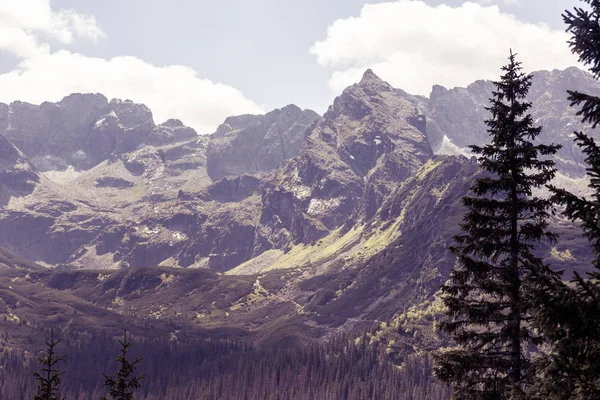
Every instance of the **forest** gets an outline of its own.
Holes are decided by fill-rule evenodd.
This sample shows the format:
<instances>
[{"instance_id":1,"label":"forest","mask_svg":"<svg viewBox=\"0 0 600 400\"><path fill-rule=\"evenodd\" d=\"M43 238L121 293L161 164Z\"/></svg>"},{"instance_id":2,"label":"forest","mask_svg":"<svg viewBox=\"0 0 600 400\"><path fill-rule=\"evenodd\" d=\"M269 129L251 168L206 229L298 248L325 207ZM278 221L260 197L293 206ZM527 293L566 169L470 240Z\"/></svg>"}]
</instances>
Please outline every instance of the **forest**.
<instances>
[{"instance_id":1,"label":"forest","mask_svg":"<svg viewBox=\"0 0 600 400\"><path fill-rule=\"evenodd\" d=\"M131 350L131 362L138 355L144 356L134 374L145 373L138 390L132 390L136 399L184 400L189 399L348 399L448 399L450 389L433 378L430 358L410 357L400 369L389 362L382 346L372 346L366 333L358 338L336 337L324 344L313 343L307 346L273 347L255 348L248 340L180 340L167 343L161 340L134 340ZM66 372L61 376L56 397L39 397L52 399L97 400L108 393L102 374L117 369L116 357L120 345L113 337L100 334L73 334L57 345L57 353L68 354L58 365L58 370ZM32 398L37 393L33 372L42 367L39 361L21 354L5 351L0 356L2 378L0 382L0 399Z\"/></svg>"}]
</instances>

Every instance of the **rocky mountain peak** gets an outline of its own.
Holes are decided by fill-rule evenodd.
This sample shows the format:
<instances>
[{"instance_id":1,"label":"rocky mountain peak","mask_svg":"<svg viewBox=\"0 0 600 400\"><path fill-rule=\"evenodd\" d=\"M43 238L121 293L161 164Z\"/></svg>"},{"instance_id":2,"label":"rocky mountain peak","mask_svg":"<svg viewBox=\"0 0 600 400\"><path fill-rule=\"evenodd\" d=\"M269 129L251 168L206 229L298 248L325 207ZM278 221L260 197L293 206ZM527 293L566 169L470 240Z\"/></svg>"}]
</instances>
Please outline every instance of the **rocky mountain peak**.
<instances>
[{"instance_id":1,"label":"rocky mountain peak","mask_svg":"<svg viewBox=\"0 0 600 400\"><path fill-rule=\"evenodd\" d=\"M547 93L558 98L562 97L566 99L568 95L566 90L573 90L588 91L594 94L600 94L600 85L596 79L588 72L582 70L576 67L570 67L564 70L538 71L532 73L534 77L530 91L530 95L534 98L542 98Z\"/></svg>"},{"instance_id":2,"label":"rocky mountain peak","mask_svg":"<svg viewBox=\"0 0 600 400\"><path fill-rule=\"evenodd\" d=\"M133 101L129 100L112 99L109 105L110 109L115 112L120 121L125 127L127 129L138 127L141 125L147 125L152 128L155 126L151 110L143 104L134 103Z\"/></svg>"},{"instance_id":3,"label":"rocky mountain peak","mask_svg":"<svg viewBox=\"0 0 600 400\"><path fill-rule=\"evenodd\" d=\"M307 138L298 155L272 174L264 188L261 222L273 229L273 242L289 240L306 243L317 240L332 230L353 222L371 219L387 195L401 182L434 155L425 134L425 119L414 105L371 71L367 71L362 81L346 89L336 99L323 118L315 123L308 133Z\"/></svg>"},{"instance_id":4,"label":"rocky mountain peak","mask_svg":"<svg viewBox=\"0 0 600 400\"><path fill-rule=\"evenodd\" d=\"M448 91L448 89L441 85L436 84L432 86L432 89L429 97L432 99L441 95L442 95Z\"/></svg>"},{"instance_id":5,"label":"rocky mountain peak","mask_svg":"<svg viewBox=\"0 0 600 400\"><path fill-rule=\"evenodd\" d=\"M180 127L184 126L183 122L181 120L177 119L169 119L161 124L160 125L162 126L172 128Z\"/></svg>"},{"instance_id":6,"label":"rocky mountain peak","mask_svg":"<svg viewBox=\"0 0 600 400\"><path fill-rule=\"evenodd\" d=\"M386 88L391 87L387 82L383 80L369 68L364 72L362 77L358 84L359 86L363 86L376 85Z\"/></svg>"},{"instance_id":7,"label":"rocky mountain peak","mask_svg":"<svg viewBox=\"0 0 600 400\"><path fill-rule=\"evenodd\" d=\"M394 91L393 87L390 84L383 80L370 69L367 69L364 74L358 85L361 89L370 95L376 95L382 92Z\"/></svg>"},{"instance_id":8,"label":"rocky mountain peak","mask_svg":"<svg viewBox=\"0 0 600 400\"><path fill-rule=\"evenodd\" d=\"M305 137L305 131L320 116L312 110L303 110L295 105L289 105L281 109L277 109L263 115L245 115L229 117L218 127L216 132L212 135L207 150L207 167L209 176L215 181L227 176L260 173L270 171L284 161L296 155Z\"/></svg>"},{"instance_id":9,"label":"rocky mountain peak","mask_svg":"<svg viewBox=\"0 0 600 400\"><path fill-rule=\"evenodd\" d=\"M221 137L231 132L260 124L271 125L276 119L295 118L301 117L303 113L312 118L319 118L318 114L311 110L303 110L295 104L290 104L279 109L275 109L265 114L246 114L227 117L224 121L211 136L216 137Z\"/></svg>"},{"instance_id":10,"label":"rocky mountain peak","mask_svg":"<svg viewBox=\"0 0 600 400\"><path fill-rule=\"evenodd\" d=\"M572 66L564 70L538 71L532 73L533 77L527 100L533 103L530 112L536 124L543 127L542 135L537 139L543 142L561 144L561 148L556 159L561 172L577 177L584 174L584 157L569 135L574 131L581 130L589 131L589 127L583 125L567 99L567 90L578 90L600 96L600 83L589 73ZM433 86L429 99L423 99L421 107L426 115L428 123L427 131L430 142L437 152L449 146L464 151L470 145L482 145L490 139L484 121L490 117L487 107L494 87L490 80L478 80L463 88L459 87L448 89L438 85Z\"/></svg>"},{"instance_id":11,"label":"rocky mountain peak","mask_svg":"<svg viewBox=\"0 0 600 400\"><path fill-rule=\"evenodd\" d=\"M60 107L64 107L70 109L75 109L79 108L83 110L92 109L101 109L106 108L108 104L108 100L103 94L97 93L73 93L66 96L61 100L57 103Z\"/></svg>"},{"instance_id":12,"label":"rocky mountain peak","mask_svg":"<svg viewBox=\"0 0 600 400\"><path fill-rule=\"evenodd\" d=\"M128 100L111 99L110 103L104 95L89 93L74 93L55 103L47 102L37 105L16 101L8 105L0 104L0 135L3 135L27 156L39 171L65 170L71 165L77 170L87 170L112 156L132 151L144 145L162 145L192 139L197 135L193 129L185 126L179 120L170 120L156 127L151 111L147 106Z\"/></svg>"},{"instance_id":13,"label":"rocky mountain peak","mask_svg":"<svg viewBox=\"0 0 600 400\"><path fill-rule=\"evenodd\" d=\"M385 102L387 98L399 98L395 89L388 83L383 80L370 69L364 73L360 82L350 86L344 90L340 96L336 97L333 104L324 116L325 119L335 119L342 115L358 120L370 115L377 104L381 102ZM407 113L412 112L415 108L406 101L408 108Z\"/></svg>"},{"instance_id":14,"label":"rocky mountain peak","mask_svg":"<svg viewBox=\"0 0 600 400\"><path fill-rule=\"evenodd\" d=\"M303 111L301 108L294 104L290 104L285 106L280 109L282 113L293 114L298 114L302 112Z\"/></svg>"},{"instance_id":15,"label":"rocky mountain peak","mask_svg":"<svg viewBox=\"0 0 600 400\"><path fill-rule=\"evenodd\" d=\"M222 137L230 132L245 128L246 127L258 123L264 119L264 115L244 114L243 115L231 116L226 118L224 122L217 127L217 130L210 136L218 137Z\"/></svg>"},{"instance_id":16,"label":"rocky mountain peak","mask_svg":"<svg viewBox=\"0 0 600 400\"><path fill-rule=\"evenodd\" d=\"M157 146L162 145L190 140L197 138L198 134L193 128L184 125L183 122L177 119L170 119L155 127L152 135L149 139L150 144Z\"/></svg>"}]
</instances>

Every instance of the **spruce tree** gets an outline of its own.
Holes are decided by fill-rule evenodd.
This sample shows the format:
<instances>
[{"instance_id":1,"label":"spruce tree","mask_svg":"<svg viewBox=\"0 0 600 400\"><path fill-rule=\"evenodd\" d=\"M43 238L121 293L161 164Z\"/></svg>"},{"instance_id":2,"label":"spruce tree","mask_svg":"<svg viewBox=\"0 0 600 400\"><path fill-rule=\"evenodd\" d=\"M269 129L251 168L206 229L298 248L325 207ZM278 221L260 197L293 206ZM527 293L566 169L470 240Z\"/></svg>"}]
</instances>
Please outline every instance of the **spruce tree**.
<instances>
[{"instance_id":1,"label":"spruce tree","mask_svg":"<svg viewBox=\"0 0 600 400\"><path fill-rule=\"evenodd\" d=\"M586 156L587 174L590 179L591 198L578 197L566 190L551 186L554 201L564 207L564 215L573 221L579 222L590 242L595 255L592 274L586 279L575 272L572 284L567 286L559 279L549 279L537 297L538 305L535 321L536 327L549 343L550 350L537 360L538 377L533 394L539 398L550 399L600 399L600 146L588 135L582 132L574 132L576 142ZM563 19L572 35L569 43L573 52L579 56L579 61L587 65L595 78L600 79L600 1L588 1L591 9L576 8L563 14ZM574 91L568 91L571 106L579 106L577 114L582 117L582 121L596 127L600 122L600 97Z\"/></svg>"},{"instance_id":2,"label":"spruce tree","mask_svg":"<svg viewBox=\"0 0 600 400\"><path fill-rule=\"evenodd\" d=\"M52 329L50 340L45 339L46 351L46 357L37 357L42 366L39 372L35 372L33 373L38 383L38 388L37 393L34 397L34 400L60 400L59 386L61 381L61 376L65 373L57 368L57 364L65 359L67 355L65 354L59 355L56 351L55 347L63 341L61 340L55 340L53 331Z\"/></svg>"},{"instance_id":3,"label":"spruce tree","mask_svg":"<svg viewBox=\"0 0 600 400\"><path fill-rule=\"evenodd\" d=\"M123 341L119 341L121 346L120 353L116 360L119 364L119 370L111 376L103 375L105 379L104 385L109 387L109 397L103 397L102 400L108 400L108 398L115 400L134 400L133 394L140 386L140 381L144 379L145 373L138 377L133 375L137 366L142 360L141 358L137 358L131 362L127 356L128 351L132 344L127 338L127 332L125 329Z\"/></svg>"},{"instance_id":4,"label":"spruce tree","mask_svg":"<svg viewBox=\"0 0 600 400\"><path fill-rule=\"evenodd\" d=\"M525 75L511 50L508 64L501 69L505 72L495 84L488 109L492 117L485 121L492 142L484 146L470 146L473 152L478 155L483 174L471 187L472 194L462 198L466 211L462 225L462 234L455 237L455 245L449 249L457 256L457 263L442 291L447 313L439 327L452 337L456 345L437 354L435 371L438 378L452 385L454 400L484 399L488 400L521 398L529 379L529 349L535 339L529 326L532 289L536 284L532 277L540 275L545 276L554 274L533 251L540 241L556 241L555 235L547 231L551 201L533 196L533 189L543 186L555 176L554 162L548 157L556 153L559 146L532 143L541 132L541 127L535 127L528 109L532 106L525 99L531 84L532 75Z\"/></svg>"}]
</instances>

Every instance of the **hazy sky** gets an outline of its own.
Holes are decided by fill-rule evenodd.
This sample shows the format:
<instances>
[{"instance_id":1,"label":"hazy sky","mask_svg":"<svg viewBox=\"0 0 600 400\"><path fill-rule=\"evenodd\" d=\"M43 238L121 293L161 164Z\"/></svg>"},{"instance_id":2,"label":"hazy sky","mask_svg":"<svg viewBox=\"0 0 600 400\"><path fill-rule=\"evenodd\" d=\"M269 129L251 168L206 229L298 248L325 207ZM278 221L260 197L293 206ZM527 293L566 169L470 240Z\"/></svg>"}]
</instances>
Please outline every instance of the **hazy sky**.
<instances>
[{"instance_id":1,"label":"hazy sky","mask_svg":"<svg viewBox=\"0 0 600 400\"><path fill-rule=\"evenodd\" d=\"M563 10L583 3L576 0L488 0L465 2L458 0L424 0L370 1L368 5L358 0L52 0L0 0L0 102L23 100L36 103L46 100L55 101L72 92L102 92L108 97L128 98L149 105L159 123L170 117L179 118L202 133L211 132L227 115L267 111L292 103L322 113L343 88L359 79L366 68L370 68L394 85L413 93L427 95L432 85L461 86L480 78L496 78L510 47L520 54L526 70L562 68L576 63L565 42L567 37L560 15Z\"/></svg>"}]
</instances>

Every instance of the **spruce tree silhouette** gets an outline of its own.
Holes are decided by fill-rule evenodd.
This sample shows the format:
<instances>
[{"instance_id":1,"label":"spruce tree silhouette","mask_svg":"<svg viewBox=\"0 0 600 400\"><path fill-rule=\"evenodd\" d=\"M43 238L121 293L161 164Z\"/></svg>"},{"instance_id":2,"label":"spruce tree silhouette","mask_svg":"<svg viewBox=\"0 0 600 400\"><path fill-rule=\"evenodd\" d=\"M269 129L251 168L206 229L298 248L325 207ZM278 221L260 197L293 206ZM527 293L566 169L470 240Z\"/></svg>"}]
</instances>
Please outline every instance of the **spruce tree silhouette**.
<instances>
[{"instance_id":1,"label":"spruce tree silhouette","mask_svg":"<svg viewBox=\"0 0 600 400\"><path fill-rule=\"evenodd\" d=\"M134 374L136 367L142 360L139 356L131 363L127 357L128 350L133 345L127 338L127 330L124 330L124 336L123 340L118 342L121 344L120 355L115 359L120 365L119 370L110 376L103 374L105 380L104 385L109 387L109 397L104 397L100 400L106 400L110 399L115 400L134 400L133 394L140 386L140 381L144 379L145 373L138 377L132 374Z\"/></svg>"},{"instance_id":2,"label":"spruce tree silhouette","mask_svg":"<svg viewBox=\"0 0 600 400\"><path fill-rule=\"evenodd\" d=\"M34 400L60 400L60 395L59 386L61 381L61 377L65 371L61 371L56 367L58 363L66 358L67 354L58 355L55 349L58 344L62 342L62 340L54 340L54 332L52 329L50 340L45 339L46 349L46 357L38 357L39 362L43 365L39 372L34 372L33 374L36 378L38 382L38 389L37 393L34 397Z\"/></svg>"},{"instance_id":3,"label":"spruce tree silhouette","mask_svg":"<svg viewBox=\"0 0 600 400\"><path fill-rule=\"evenodd\" d=\"M563 188L550 186L554 201L564 207L563 215L580 225L590 242L594 255L592 262L593 269L586 278L576 273L569 286L559 279L548 280L537 298L539 304L535 322L537 328L549 343L547 350L538 362L538 378L531 398L581 400L600 399L600 144L592 137L593 133L574 131L574 141L586 156L587 173L591 195L587 197L580 197ZM600 79L600 0L582 0L587 6L565 11L562 16L571 36L569 43L572 51L589 70L596 79ZM583 123L589 123L592 129L600 125L600 96L569 89L568 96L572 107L578 107L577 115L581 117Z\"/></svg>"},{"instance_id":4,"label":"spruce tree silhouette","mask_svg":"<svg viewBox=\"0 0 600 400\"><path fill-rule=\"evenodd\" d=\"M534 196L532 190L544 186L555 176L555 163L549 156L555 154L559 146L533 143L543 128L536 127L528 111L532 105L525 100L531 85L532 76L521 72L521 67L511 50L508 64L502 68L504 72L500 81L494 83L490 108L491 118L485 121L492 141L484 146L470 146L473 152L480 155L479 162L484 173L471 188L473 195L462 198L466 211L462 226L463 233L455 237L456 244L450 249L457 257L458 264L451 272L449 281L442 288L443 300L448 310L440 325L441 329L452 336L457 346L437 354L435 371L439 379L452 385L454 400L497 400L522 398L530 378L529 346L536 340L529 322L532 311L532 296L537 284L533 277L555 275L534 250L539 241L555 242L556 236L546 230L552 204L549 200Z\"/></svg>"}]
</instances>

